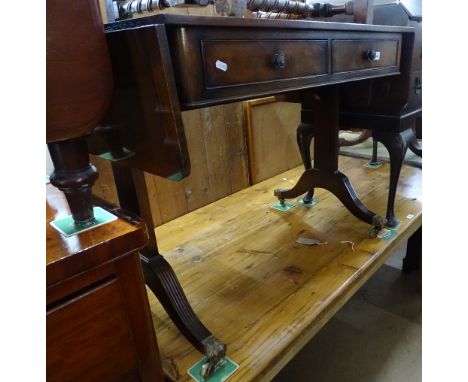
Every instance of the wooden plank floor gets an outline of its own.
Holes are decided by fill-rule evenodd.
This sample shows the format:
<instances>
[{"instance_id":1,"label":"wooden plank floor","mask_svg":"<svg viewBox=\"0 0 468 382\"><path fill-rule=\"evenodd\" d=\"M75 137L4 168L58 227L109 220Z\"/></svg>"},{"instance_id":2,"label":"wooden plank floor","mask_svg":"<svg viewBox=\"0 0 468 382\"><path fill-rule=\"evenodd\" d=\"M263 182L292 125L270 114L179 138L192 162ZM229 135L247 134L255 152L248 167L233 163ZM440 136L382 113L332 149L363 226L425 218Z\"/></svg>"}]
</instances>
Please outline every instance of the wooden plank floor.
<instances>
[{"instance_id":1,"label":"wooden plank floor","mask_svg":"<svg viewBox=\"0 0 468 382\"><path fill-rule=\"evenodd\" d=\"M421 184L421 170L405 166L402 170L396 201L396 215L402 221L397 237L389 241L368 238L369 226L353 217L331 193L320 189L315 191L320 203L310 208L298 206L284 213L270 208L275 201L272 191L276 188L290 188L303 171L301 167L291 170L197 210L156 228L160 249L174 268L195 311L210 330L227 345L227 355L240 365L240 369L228 381L266 381L271 379L313 336L326 322L383 263L395 248L404 242L421 224L422 215ZM365 160L340 157L340 168L350 179L363 202L376 213L385 214L388 187L389 163L376 170L363 167ZM187 369L202 358L178 332L153 295L148 292L161 355L175 363L180 374L180 381L188 381ZM314 246L295 244L299 237L313 238L329 244ZM354 252L351 246L340 241L351 241L355 243Z\"/></svg>"}]
</instances>

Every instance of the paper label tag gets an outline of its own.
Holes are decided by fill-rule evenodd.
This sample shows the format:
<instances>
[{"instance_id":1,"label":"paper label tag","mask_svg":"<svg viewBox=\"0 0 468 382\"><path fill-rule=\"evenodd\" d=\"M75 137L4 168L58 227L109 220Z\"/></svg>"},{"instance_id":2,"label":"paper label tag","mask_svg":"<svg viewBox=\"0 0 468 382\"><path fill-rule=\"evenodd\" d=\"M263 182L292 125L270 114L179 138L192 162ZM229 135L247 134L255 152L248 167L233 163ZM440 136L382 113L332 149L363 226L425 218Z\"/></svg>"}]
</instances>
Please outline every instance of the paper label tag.
<instances>
[{"instance_id":1,"label":"paper label tag","mask_svg":"<svg viewBox=\"0 0 468 382\"><path fill-rule=\"evenodd\" d=\"M239 365L227 357L220 361L221 363L216 369L214 373L209 378L205 379L202 377L201 372L202 366L207 362L207 358L205 357L188 369L187 373L197 382L221 382L225 381L239 369Z\"/></svg>"},{"instance_id":2,"label":"paper label tag","mask_svg":"<svg viewBox=\"0 0 468 382\"><path fill-rule=\"evenodd\" d=\"M222 61L218 60L217 60L215 64L216 68L225 72L227 71L228 67L228 65Z\"/></svg>"},{"instance_id":3,"label":"paper label tag","mask_svg":"<svg viewBox=\"0 0 468 382\"><path fill-rule=\"evenodd\" d=\"M313 246L311 245L316 245L320 244L320 241L315 239L307 238L303 237L299 237L296 241L296 243L301 244L308 245Z\"/></svg>"},{"instance_id":4,"label":"paper label tag","mask_svg":"<svg viewBox=\"0 0 468 382\"><path fill-rule=\"evenodd\" d=\"M376 52L375 56L375 60L380 60L381 54L381 52Z\"/></svg>"}]
</instances>

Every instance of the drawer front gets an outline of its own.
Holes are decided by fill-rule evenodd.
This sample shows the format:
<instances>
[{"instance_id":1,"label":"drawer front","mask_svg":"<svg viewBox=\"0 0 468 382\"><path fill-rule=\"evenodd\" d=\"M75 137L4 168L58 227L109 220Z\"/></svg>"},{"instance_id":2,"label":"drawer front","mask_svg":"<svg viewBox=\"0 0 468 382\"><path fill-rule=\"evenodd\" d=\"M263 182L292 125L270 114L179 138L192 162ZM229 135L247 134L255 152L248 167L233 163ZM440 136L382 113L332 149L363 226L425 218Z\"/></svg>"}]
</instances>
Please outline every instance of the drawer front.
<instances>
[{"instance_id":1,"label":"drawer front","mask_svg":"<svg viewBox=\"0 0 468 382\"><path fill-rule=\"evenodd\" d=\"M252 84L287 79L316 76L327 74L327 54L328 41L324 40L257 40L253 41L245 40L219 40L213 41L206 40L201 41L205 88L209 89L247 84Z\"/></svg>"},{"instance_id":2,"label":"drawer front","mask_svg":"<svg viewBox=\"0 0 468 382\"><path fill-rule=\"evenodd\" d=\"M337 73L364 70L398 66L398 62L399 44L399 40L332 40L332 73Z\"/></svg>"},{"instance_id":3,"label":"drawer front","mask_svg":"<svg viewBox=\"0 0 468 382\"><path fill-rule=\"evenodd\" d=\"M46 321L47 343L46 363L47 367L47 381L53 382L76 381L119 381L138 376L138 361L136 355L135 346L121 294L121 290L115 278L108 282L100 285L90 290L84 289L82 294L76 293L72 294L59 305L52 308L48 308Z\"/></svg>"}]
</instances>

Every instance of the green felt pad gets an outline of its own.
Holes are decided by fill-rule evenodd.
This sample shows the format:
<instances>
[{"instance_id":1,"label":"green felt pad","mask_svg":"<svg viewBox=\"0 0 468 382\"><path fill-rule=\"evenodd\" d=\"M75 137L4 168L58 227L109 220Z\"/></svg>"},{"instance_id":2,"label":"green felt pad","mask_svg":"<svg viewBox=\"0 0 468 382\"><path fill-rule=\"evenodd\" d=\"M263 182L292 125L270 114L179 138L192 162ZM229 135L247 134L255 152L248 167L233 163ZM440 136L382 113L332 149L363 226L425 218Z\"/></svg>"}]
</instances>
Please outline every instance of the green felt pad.
<instances>
[{"instance_id":1,"label":"green felt pad","mask_svg":"<svg viewBox=\"0 0 468 382\"><path fill-rule=\"evenodd\" d=\"M82 226L76 225L73 219L72 215L52 221L50 224L63 235L67 237L73 236L78 234L95 228L102 225L113 221L117 219L117 217L109 212L100 207L94 207L93 211L95 219L95 223L90 225Z\"/></svg>"},{"instance_id":2,"label":"green felt pad","mask_svg":"<svg viewBox=\"0 0 468 382\"><path fill-rule=\"evenodd\" d=\"M319 204L319 200L314 198L313 198L311 202L310 203L306 203L302 200L299 201L298 204L299 205L307 207L311 207L317 204L318 202Z\"/></svg>"},{"instance_id":3,"label":"green felt pad","mask_svg":"<svg viewBox=\"0 0 468 382\"><path fill-rule=\"evenodd\" d=\"M195 381L200 382L222 382L227 380L240 366L227 357L224 358L216 368L215 372L209 378L205 379L201 376L201 370L203 365L207 362L207 358L204 357L187 371L187 372Z\"/></svg>"},{"instance_id":4,"label":"green felt pad","mask_svg":"<svg viewBox=\"0 0 468 382\"><path fill-rule=\"evenodd\" d=\"M292 202L285 202L284 205L280 205L282 204L278 202L272 205L273 210L274 209L276 209L280 211L287 211L292 208L296 206L296 203Z\"/></svg>"},{"instance_id":5,"label":"green felt pad","mask_svg":"<svg viewBox=\"0 0 468 382\"><path fill-rule=\"evenodd\" d=\"M367 168L376 169L382 166L382 163L378 162L367 162L367 163L363 165L363 166Z\"/></svg>"},{"instance_id":6,"label":"green felt pad","mask_svg":"<svg viewBox=\"0 0 468 382\"><path fill-rule=\"evenodd\" d=\"M180 181L184 178L181 172L178 172L168 177L167 179L174 181L180 182L178 181Z\"/></svg>"},{"instance_id":7,"label":"green felt pad","mask_svg":"<svg viewBox=\"0 0 468 382\"><path fill-rule=\"evenodd\" d=\"M112 152L108 152L98 155L98 156L104 159L112 161L119 161L125 159L126 159L135 155L135 153L131 151L124 147L123 150L123 151L125 155L121 157L116 158L110 153Z\"/></svg>"}]
</instances>

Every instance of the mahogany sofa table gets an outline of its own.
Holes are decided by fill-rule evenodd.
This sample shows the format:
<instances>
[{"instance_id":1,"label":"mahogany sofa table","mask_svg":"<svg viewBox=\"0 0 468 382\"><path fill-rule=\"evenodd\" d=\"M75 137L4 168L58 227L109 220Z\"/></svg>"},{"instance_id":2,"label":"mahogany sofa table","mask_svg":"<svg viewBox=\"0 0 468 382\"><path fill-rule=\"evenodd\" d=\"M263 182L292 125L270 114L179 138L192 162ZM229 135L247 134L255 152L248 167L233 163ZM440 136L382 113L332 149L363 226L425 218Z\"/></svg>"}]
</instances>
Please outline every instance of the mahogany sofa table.
<instances>
[{"instance_id":1,"label":"mahogany sofa table","mask_svg":"<svg viewBox=\"0 0 468 382\"><path fill-rule=\"evenodd\" d=\"M159 252L150 211L143 171L178 181L190 174L190 163L180 111L283 93L296 98L302 103L302 122L314 124L315 144L314 167L305 171L291 190L279 189L274 192L281 201L298 196L314 188L324 188L336 195L351 213L365 223L380 227L385 224L385 219L368 209L359 199L347 177L338 170L339 84L357 80L399 75L405 70L410 59L414 37L414 28L403 27L309 21L244 19L225 17L201 17L174 15L158 15L138 19L116 22L105 26L114 76L115 90L110 111L105 121L98 127L90 145L92 153L111 159L121 206L143 217L149 229L150 243L142 252L142 262L147 285L151 288L180 330L198 350L206 354L213 363L224 355L225 348L196 317L170 265Z\"/></svg>"}]
</instances>

